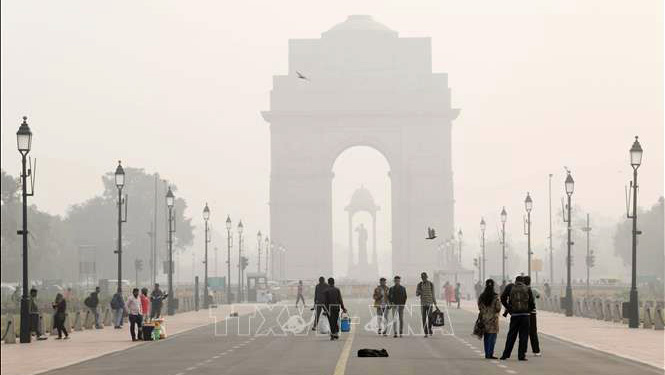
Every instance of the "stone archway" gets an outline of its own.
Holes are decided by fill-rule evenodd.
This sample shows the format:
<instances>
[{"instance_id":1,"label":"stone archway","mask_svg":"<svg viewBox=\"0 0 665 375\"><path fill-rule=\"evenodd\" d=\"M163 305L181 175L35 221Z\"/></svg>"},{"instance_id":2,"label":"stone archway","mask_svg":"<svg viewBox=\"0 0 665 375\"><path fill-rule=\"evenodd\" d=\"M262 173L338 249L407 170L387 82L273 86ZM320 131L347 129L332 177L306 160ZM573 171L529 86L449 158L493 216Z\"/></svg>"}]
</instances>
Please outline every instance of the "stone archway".
<instances>
[{"instance_id":1,"label":"stone archway","mask_svg":"<svg viewBox=\"0 0 665 375\"><path fill-rule=\"evenodd\" d=\"M291 279L313 279L319 276L332 274L332 221L331 217L332 177L331 168L337 157L347 148L360 145L372 147L384 155L390 166L392 219L392 270L406 278L417 278L420 271L434 269L436 248L424 241L424 227L434 226L442 233L452 233L454 208L450 144L451 126L460 111L452 108L446 74L431 72L431 50L429 38L399 38L398 34L367 16L351 16L323 34L321 39L298 39L289 41L289 74L274 77L270 110L262 113L271 130L271 164L270 197L271 239L287 249L286 274ZM302 80L297 72L308 78Z\"/></svg>"}]
</instances>

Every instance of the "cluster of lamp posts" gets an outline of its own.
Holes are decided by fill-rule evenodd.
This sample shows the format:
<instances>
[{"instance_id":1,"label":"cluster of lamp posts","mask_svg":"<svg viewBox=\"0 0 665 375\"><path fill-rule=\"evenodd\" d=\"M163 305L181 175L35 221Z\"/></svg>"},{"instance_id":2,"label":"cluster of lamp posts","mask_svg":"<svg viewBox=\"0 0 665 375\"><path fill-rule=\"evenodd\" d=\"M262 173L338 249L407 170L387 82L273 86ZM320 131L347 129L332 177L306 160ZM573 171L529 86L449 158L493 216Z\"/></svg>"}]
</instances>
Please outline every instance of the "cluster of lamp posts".
<instances>
[{"instance_id":1,"label":"cluster of lamp posts","mask_svg":"<svg viewBox=\"0 0 665 375\"><path fill-rule=\"evenodd\" d=\"M27 197L34 195L34 175L31 160L29 169L27 156L31 149L32 134L25 115L17 133L17 147L22 159L21 181L22 185L22 229L16 232L22 236L22 287L20 333L20 343L27 343L31 342L29 317ZM637 229L637 196L638 190L637 171L641 163L643 151L637 136L630 150L630 163L633 169L633 179L630 184L632 195L632 213L630 213L630 196L627 195L627 217L632 220L632 265L630 299L625 309L629 319L629 328L639 328L639 316L638 295L636 283L636 265L637 235L642 234ZM573 303L571 281L571 207L571 199L574 189L574 181L568 169L565 184L567 199L563 221L567 224L567 276L566 295L562 302L565 306L566 316L573 316ZM127 196L122 197L122 190L125 184L125 173L120 161L115 172L115 183L118 190L118 244L116 252L118 256L118 292L122 291L122 224L127 221ZM175 230L174 208L175 197L170 186L165 196L168 209L168 293L167 311L170 316L175 312L173 289L173 234ZM248 259L242 255L242 240L243 224L240 220L238 224L239 273L237 302L243 300L242 274L248 263ZM210 217L210 210L207 203L202 212L205 223L205 290L204 307L208 305L207 251L210 240L208 234L208 221ZM525 221L526 233L528 240L528 274L531 274L531 248L530 233L531 223L530 214L534 204L528 192L524 202L527 215ZM272 244L266 235L265 240L266 259L265 270L267 275L269 250L278 251L280 267L280 278L284 276L284 255L286 250L284 246ZM226 292L227 302L231 304L230 273L231 230L232 224L228 215L226 222L228 251ZM483 217L480 223L482 238L482 268L477 258L474 260L481 270L481 280L485 275L485 236L486 224ZM501 212L502 232L502 276L505 281L505 225L507 214L504 207ZM262 236L260 230L257 234L258 246L258 270L261 271L261 250ZM458 232L460 247L459 255L461 258L461 248L462 230ZM27 177L31 178L31 191L28 192ZM275 276L273 268L270 275Z\"/></svg>"},{"instance_id":2,"label":"cluster of lamp posts","mask_svg":"<svg viewBox=\"0 0 665 375\"><path fill-rule=\"evenodd\" d=\"M624 309L629 320L629 328L639 328L639 314L638 293L636 283L636 266L637 238L642 232L637 230L637 194L638 190L637 171L641 163L643 150L636 135L636 137L629 152L630 156L630 163L633 169L633 179L630 183L630 191L632 195L632 213L630 213L631 205L631 198L627 191L626 200L627 218L632 219L632 264L630 298ZM567 201L563 210L563 220L567 227L567 248L566 267L567 271L565 296L562 301L566 316L573 316L573 299L571 281L571 247L574 243L571 238L572 227L571 222L571 213L572 209L571 200L574 190L575 183L570 170L566 169L567 175L564 183ZM527 251L528 275L531 276L531 257L533 253L531 249L531 213L533 206L533 201L528 191L524 202L526 214L524 221L524 233L527 237ZM480 281L487 277L485 271L485 240L486 222L482 217L480 222L481 238L481 248L482 254L474 258L474 266L478 267ZM504 206L499 214L502 225L501 234L502 256L502 280L506 281L505 263L506 259L505 252L505 224L507 220L507 213ZM550 274L553 275L551 220L551 199L550 202ZM587 275L592 256L587 253ZM590 229L587 216L587 225L583 230L588 233ZM551 175L550 173L550 196L551 194ZM458 234L461 242L461 229Z\"/></svg>"}]
</instances>

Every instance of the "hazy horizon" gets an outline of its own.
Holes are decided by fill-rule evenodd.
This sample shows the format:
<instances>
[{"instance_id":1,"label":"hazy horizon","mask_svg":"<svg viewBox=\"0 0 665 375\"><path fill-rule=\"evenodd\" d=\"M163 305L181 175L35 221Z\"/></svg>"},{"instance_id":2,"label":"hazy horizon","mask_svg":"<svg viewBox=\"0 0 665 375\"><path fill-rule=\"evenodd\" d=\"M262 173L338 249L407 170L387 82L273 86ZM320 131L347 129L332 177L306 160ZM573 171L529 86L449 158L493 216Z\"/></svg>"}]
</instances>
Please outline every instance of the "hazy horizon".
<instances>
[{"instance_id":1,"label":"hazy horizon","mask_svg":"<svg viewBox=\"0 0 665 375\"><path fill-rule=\"evenodd\" d=\"M577 186L572 200L600 220L619 220L625 216L624 187L632 176L627 152L637 134L645 151L640 173L640 207L650 208L663 193L663 2L596 1L565 1L531 2L527 1L458 3L449 1L385 2L288 3L236 2L232 9L217 2L192 3L176 2L145 3L121 2L108 6L86 2L2 2L2 168L16 177L20 164L14 136L23 115L27 116L34 135L31 156L38 159L36 194L29 202L52 214L65 215L68 207L102 193L101 175L113 170L119 158L127 166L158 172L178 186L178 194L187 200L197 235L195 247L200 247L201 209L206 201L212 209L211 221L220 229L228 213L234 221L241 217L249 233L268 232L269 128L259 112L268 109L273 75L286 74L288 39L315 38L352 14L369 14L404 37L431 37L433 71L447 73L454 107L462 111L453 123L452 140L456 227L463 229L469 258L477 248L478 224L483 215L493 238L502 205L509 211L508 231L521 242L523 203L527 190L534 198L533 227L535 243L545 243L547 232L548 174L552 173L553 215L557 213L563 193L564 165L571 169ZM351 166L361 164L368 170L385 171L385 166L366 149L353 153L358 162L341 163L351 177L344 179L334 200L345 206L353 190L364 183ZM335 241L345 242L346 221L335 226ZM372 193L383 208L387 193L376 187ZM381 242L387 244L389 226L384 226Z\"/></svg>"}]
</instances>

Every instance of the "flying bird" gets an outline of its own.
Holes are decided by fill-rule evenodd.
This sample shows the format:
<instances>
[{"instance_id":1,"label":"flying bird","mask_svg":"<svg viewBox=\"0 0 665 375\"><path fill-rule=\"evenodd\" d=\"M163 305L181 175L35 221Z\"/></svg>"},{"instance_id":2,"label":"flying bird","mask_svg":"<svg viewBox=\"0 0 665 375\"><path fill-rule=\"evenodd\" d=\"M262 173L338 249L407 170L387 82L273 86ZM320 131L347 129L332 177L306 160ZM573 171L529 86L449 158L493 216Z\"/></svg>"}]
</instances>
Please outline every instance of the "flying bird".
<instances>
[{"instance_id":1,"label":"flying bird","mask_svg":"<svg viewBox=\"0 0 665 375\"><path fill-rule=\"evenodd\" d=\"M428 227L427 230L428 237L426 237L426 239L431 240L435 239L437 237L435 233L435 229L430 227Z\"/></svg>"},{"instance_id":2,"label":"flying bird","mask_svg":"<svg viewBox=\"0 0 665 375\"><path fill-rule=\"evenodd\" d=\"M311 81L311 80L300 72L296 70L297 78L302 79L307 81Z\"/></svg>"}]
</instances>

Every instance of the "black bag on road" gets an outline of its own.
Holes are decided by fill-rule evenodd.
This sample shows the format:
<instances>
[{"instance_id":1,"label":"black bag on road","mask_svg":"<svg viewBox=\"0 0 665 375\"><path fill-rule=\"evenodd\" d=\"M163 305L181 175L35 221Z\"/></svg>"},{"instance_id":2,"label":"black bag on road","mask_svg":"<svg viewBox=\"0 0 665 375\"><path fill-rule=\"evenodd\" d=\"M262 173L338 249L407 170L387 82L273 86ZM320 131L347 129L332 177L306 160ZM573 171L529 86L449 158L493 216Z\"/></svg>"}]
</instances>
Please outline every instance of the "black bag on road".
<instances>
[{"instance_id":1,"label":"black bag on road","mask_svg":"<svg viewBox=\"0 0 665 375\"><path fill-rule=\"evenodd\" d=\"M357 353L358 357L388 357L388 353L387 353L386 349L359 349Z\"/></svg>"}]
</instances>

